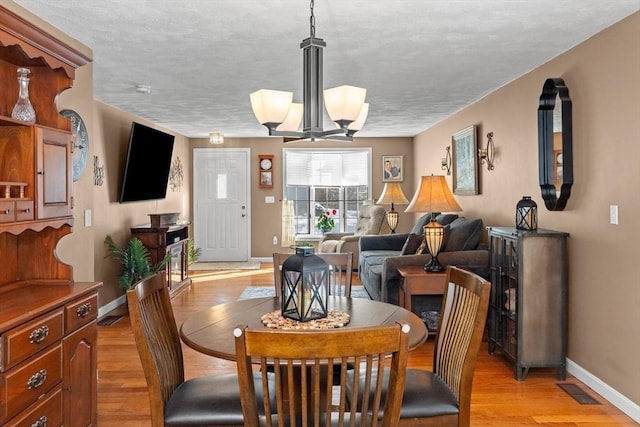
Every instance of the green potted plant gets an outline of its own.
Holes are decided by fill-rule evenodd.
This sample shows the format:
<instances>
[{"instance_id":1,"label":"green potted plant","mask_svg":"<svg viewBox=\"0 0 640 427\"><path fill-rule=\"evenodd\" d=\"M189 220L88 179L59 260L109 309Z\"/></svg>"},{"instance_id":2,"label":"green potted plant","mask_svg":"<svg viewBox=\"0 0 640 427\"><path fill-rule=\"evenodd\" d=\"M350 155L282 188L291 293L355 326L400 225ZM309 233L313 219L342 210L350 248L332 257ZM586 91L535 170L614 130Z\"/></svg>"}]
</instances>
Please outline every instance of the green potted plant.
<instances>
[{"instance_id":1,"label":"green potted plant","mask_svg":"<svg viewBox=\"0 0 640 427\"><path fill-rule=\"evenodd\" d=\"M199 258L201 254L201 248L199 248L195 247L195 245L193 237L189 237L187 243L187 261L189 265L197 261Z\"/></svg>"},{"instance_id":2,"label":"green potted plant","mask_svg":"<svg viewBox=\"0 0 640 427\"><path fill-rule=\"evenodd\" d=\"M158 272L163 270L172 257L168 252L161 261L154 265L151 264L151 260L149 252L139 238L131 238L123 249L116 245L111 236L107 235L104 242L108 250L108 256L118 260L122 265L122 269L119 278L119 285L121 289L126 290L132 288L135 283Z\"/></svg>"}]
</instances>

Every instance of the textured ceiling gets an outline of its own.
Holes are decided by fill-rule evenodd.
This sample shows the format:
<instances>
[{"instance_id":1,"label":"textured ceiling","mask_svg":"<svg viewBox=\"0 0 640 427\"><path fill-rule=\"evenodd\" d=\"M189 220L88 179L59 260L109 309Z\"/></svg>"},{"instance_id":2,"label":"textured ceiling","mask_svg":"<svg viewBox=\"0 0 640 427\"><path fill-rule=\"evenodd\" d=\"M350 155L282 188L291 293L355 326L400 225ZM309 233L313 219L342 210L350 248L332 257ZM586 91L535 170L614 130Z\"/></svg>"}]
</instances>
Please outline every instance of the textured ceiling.
<instances>
[{"instance_id":1,"label":"textured ceiling","mask_svg":"<svg viewBox=\"0 0 640 427\"><path fill-rule=\"evenodd\" d=\"M315 3L316 35L328 43L324 51L324 88L348 84L368 88L369 118L359 136L413 136L441 120L640 9L640 0L394 0L319 0ZM190 137L206 137L212 130L229 136L266 136L268 132L255 121L249 102L249 93L261 88L294 91L294 101L302 102L302 53L298 44L309 35L309 1L298 0L60 0L14 0L19 4L91 48L94 54L94 98ZM136 84L151 85L150 95L135 92Z\"/></svg>"}]
</instances>

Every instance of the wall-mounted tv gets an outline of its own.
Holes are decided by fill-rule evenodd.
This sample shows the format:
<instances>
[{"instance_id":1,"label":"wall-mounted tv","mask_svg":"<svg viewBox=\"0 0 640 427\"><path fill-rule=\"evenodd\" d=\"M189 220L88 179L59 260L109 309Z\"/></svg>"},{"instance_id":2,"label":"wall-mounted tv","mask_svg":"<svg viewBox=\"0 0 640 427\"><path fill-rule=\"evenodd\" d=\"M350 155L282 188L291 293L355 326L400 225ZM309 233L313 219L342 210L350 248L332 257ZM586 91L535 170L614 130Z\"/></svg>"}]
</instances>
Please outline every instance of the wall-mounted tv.
<instances>
[{"instance_id":1,"label":"wall-mounted tv","mask_svg":"<svg viewBox=\"0 0 640 427\"><path fill-rule=\"evenodd\" d=\"M130 135L127 154L119 201L121 203L137 201L162 199L166 197L167 188L175 136L149 127L133 121Z\"/></svg>"}]
</instances>

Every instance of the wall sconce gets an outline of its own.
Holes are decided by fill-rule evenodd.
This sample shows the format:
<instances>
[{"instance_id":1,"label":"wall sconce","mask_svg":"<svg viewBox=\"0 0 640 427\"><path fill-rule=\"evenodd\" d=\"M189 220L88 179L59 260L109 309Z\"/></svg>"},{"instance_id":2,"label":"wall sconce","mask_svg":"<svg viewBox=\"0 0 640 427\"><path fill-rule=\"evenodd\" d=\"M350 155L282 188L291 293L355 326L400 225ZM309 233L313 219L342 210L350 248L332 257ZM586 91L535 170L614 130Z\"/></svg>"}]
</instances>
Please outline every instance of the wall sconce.
<instances>
[{"instance_id":1,"label":"wall sconce","mask_svg":"<svg viewBox=\"0 0 640 427\"><path fill-rule=\"evenodd\" d=\"M494 144L492 139L493 135L493 132L489 132L487 135L487 144L486 148L482 148L478 149L478 154L481 164L484 164L486 162L488 171L494 170Z\"/></svg>"},{"instance_id":2,"label":"wall sconce","mask_svg":"<svg viewBox=\"0 0 640 427\"><path fill-rule=\"evenodd\" d=\"M210 144L219 145L224 143L224 137L222 133L212 132L209 135L209 140Z\"/></svg>"},{"instance_id":3,"label":"wall sconce","mask_svg":"<svg viewBox=\"0 0 640 427\"><path fill-rule=\"evenodd\" d=\"M450 146L446 146L446 157L441 159L441 168L442 170L446 170L448 176L449 175L451 174L452 159L451 155Z\"/></svg>"}]
</instances>

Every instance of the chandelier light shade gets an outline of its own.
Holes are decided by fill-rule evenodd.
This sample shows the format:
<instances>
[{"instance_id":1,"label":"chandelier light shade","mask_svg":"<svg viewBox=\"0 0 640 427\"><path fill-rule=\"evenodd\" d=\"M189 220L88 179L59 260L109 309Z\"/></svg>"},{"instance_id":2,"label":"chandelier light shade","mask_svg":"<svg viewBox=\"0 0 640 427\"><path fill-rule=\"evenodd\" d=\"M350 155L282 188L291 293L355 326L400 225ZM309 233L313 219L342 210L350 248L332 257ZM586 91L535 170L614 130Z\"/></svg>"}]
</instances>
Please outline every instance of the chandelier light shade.
<instances>
[{"instance_id":1,"label":"chandelier light shade","mask_svg":"<svg viewBox=\"0 0 640 427\"><path fill-rule=\"evenodd\" d=\"M444 228L435 219L437 213L448 212L456 212L462 210L453 196L448 186L444 176L431 176L422 176L417 190L405 212L432 212L431 220L424 228L425 240L431 256L431 260L424 267L425 271L430 272L439 272L444 270L437 257L441 249L444 238Z\"/></svg>"},{"instance_id":2,"label":"chandelier light shade","mask_svg":"<svg viewBox=\"0 0 640 427\"><path fill-rule=\"evenodd\" d=\"M365 103L366 89L345 85L325 90L323 95L323 49L326 45L323 39L315 37L314 0L311 0L310 37L303 40L300 46L303 51L303 104L293 104L293 93L273 90L261 89L250 95L252 109L258 122L268 128L270 136L281 136L288 142L305 139L312 142L325 139L348 141L352 141L355 133L362 128L368 114L369 106ZM324 130L323 123L323 114L325 105L330 119L336 123L337 128ZM298 130L302 119L302 131Z\"/></svg>"},{"instance_id":3,"label":"chandelier light shade","mask_svg":"<svg viewBox=\"0 0 640 427\"><path fill-rule=\"evenodd\" d=\"M384 185L382 193L376 204L381 205L391 205L391 209L386 214L387 222L392 233L395 233L398 224L399 214L394 208L394 204L408 204L409 202L402 190L400 183L394 182L388 182Z\"/></svg>"},{"instance_id":4,"label":"chandelier light shade","mask_svg":"<svg viewBox=\"0 0 640 427\"><path fill-rule=\"evenodd\" d=\"M293 99L293 93L266 89L262 89L250 94L250 100L254 114L259 123L268 127L271 125L283 123L288 115Z\"/></svg>"}]
</instances>

